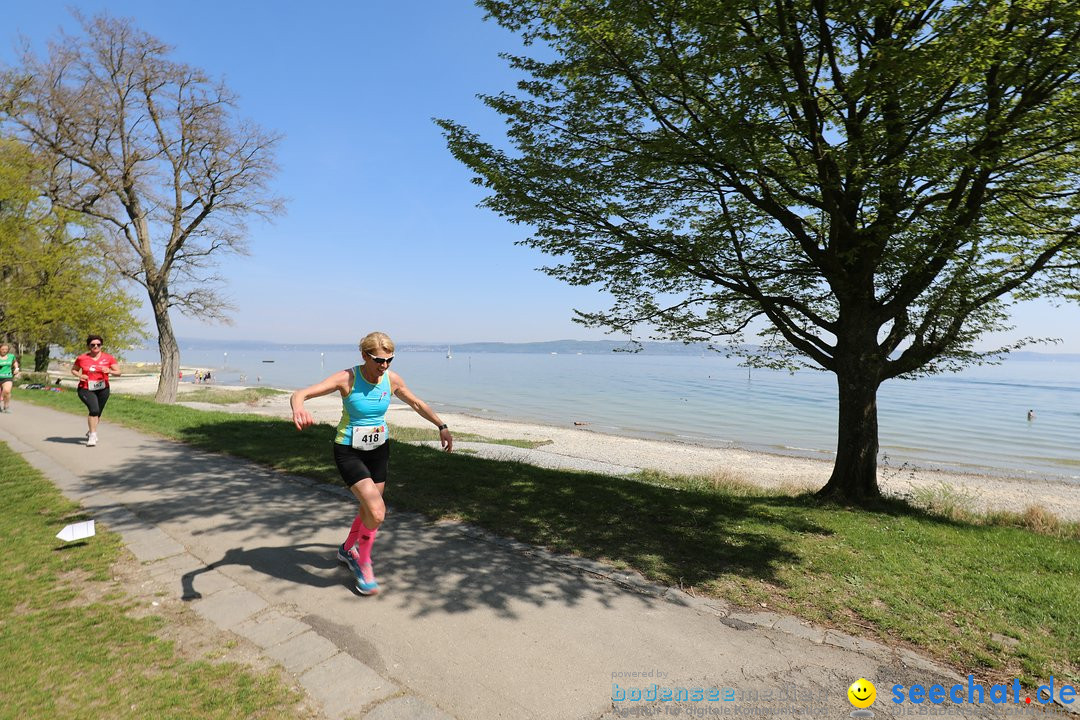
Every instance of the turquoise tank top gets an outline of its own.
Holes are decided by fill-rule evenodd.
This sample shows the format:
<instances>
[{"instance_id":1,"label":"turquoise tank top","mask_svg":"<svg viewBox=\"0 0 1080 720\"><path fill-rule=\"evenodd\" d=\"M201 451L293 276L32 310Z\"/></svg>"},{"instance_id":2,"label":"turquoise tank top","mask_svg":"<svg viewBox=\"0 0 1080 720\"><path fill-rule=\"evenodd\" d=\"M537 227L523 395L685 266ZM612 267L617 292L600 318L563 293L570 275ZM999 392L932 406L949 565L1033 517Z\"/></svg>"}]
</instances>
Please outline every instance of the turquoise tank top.
<instances>
[{"instance_id":1,"label":"turquoise tank top","mask_svg":"<svg viewBox=\"0 0 1080 720\"><path fill-rule=\"evenodd\" d=\"M343 400L343 412L333 442L351 447L353 428L365 428L385 425L385 414L391 402L391 388L389 371L385 372L377 384L370 383L363 377L359 365L352 368L353 378L353 385L349 393Z\"/></svg>"}]
</instances>

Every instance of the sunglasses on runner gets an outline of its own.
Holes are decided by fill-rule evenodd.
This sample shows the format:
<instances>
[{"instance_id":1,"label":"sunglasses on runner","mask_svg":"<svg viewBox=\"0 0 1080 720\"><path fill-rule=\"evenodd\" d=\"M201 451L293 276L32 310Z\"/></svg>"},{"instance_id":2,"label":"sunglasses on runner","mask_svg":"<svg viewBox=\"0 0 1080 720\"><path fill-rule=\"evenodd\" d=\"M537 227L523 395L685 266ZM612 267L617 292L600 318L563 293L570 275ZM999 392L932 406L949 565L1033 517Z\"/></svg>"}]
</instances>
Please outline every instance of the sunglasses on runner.
<instances>
[{"instance_id":1,"label":"sunglasses on runner","mask_svg":"<svg viewBox=\"0 0 1080 720\"><path fill-rule=\"evenodd\" d=\"M101 347L102 345L103 344L99 342L89 343L89 347Z\"/></svg>"},{"instance_id":2,"label":"sunglasses on runner","mask_svg":"<svg viewBox=\"0 0 1080 720\"><path fill-rule=\"evenodd\" d=\"M368 355L372 361L378 364L384 364L388 366L393 360L395 356L391 356L387 358L382 357L378 357L374 355L369 352Z\"/></svg>"}]
</instances>

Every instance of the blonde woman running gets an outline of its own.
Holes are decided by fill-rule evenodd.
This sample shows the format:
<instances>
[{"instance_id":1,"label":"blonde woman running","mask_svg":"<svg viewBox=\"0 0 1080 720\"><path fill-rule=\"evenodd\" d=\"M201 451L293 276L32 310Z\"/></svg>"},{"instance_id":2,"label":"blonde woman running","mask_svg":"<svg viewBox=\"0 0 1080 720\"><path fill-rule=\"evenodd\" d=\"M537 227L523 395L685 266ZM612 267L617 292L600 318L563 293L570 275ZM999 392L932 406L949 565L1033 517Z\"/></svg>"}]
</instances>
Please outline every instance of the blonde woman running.
<instances>
[{"instance_id":1,"label":"blonde woman running","mask_svg":"<svg viewBox=\"0 0 1080 720\"><path fill-rule=\"evenodd\" d=\"M356 578L356 590L363 595L375 595L380 591L372 569L371 552L377 531L386 516L383 495L389 472L388 430L385 417L393 394L438 428L441 446L448 452L452 451L453 439L448 427L426 403L410 391L398 374L388 369L394 358L394 343L386 333L374 332L364 337L359 346L362 356L361 363L330 376L321 382L293 393L291 403L294 424L300 431L314 423L314 418L304 407L305 400L338 392L343 399L343 411L333 443L333 455L343 481L361 505L346 539L337 552L338 561L349 566Z\"/></svg>"}]
</instances>

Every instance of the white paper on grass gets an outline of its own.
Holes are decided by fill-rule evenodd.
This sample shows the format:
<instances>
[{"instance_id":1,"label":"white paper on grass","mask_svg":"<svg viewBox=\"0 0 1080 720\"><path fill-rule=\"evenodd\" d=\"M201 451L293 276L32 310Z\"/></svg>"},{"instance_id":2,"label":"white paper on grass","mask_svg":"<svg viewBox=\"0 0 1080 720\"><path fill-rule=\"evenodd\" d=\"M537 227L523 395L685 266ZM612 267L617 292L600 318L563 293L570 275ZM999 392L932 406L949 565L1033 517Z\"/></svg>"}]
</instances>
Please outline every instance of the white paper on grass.
<instances>
[{"instance_id":1,"label":"white paper on grass","mask_svg":"<svg viewBox=\"0 0 1080 720\"><path fill-rule=\"evenodd\" d=\"M95 521L91 520L83 522L71 524L65 527L58 533L56 537L67 542L88 538L95 535Z\"/></svg>"}]
</instances>

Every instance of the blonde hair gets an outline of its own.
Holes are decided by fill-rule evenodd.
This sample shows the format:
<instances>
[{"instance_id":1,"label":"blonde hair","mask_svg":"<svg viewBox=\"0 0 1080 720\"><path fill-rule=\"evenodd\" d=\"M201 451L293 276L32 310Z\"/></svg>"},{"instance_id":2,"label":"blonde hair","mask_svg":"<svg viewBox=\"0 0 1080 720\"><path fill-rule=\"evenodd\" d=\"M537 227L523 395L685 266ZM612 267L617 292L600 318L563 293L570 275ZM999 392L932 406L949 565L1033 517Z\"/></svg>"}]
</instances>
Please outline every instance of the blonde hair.
<instances>
[{"instance_id":1,"label":"blonde hair","mask_svg":"<svg viewBox=\"0 0 1080 720\"><path fill-rule=\"evenodd\" d=\"M378 349L382 349L393 354L395 347L394 343L386 333L380 332L371 332L362 339L359 344L359 349L363 352L371 354Z\"/></svg>"}]
</instances>

